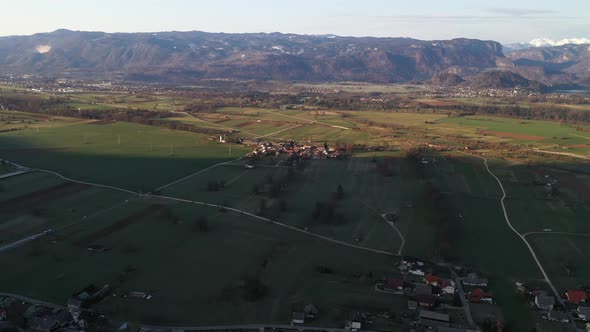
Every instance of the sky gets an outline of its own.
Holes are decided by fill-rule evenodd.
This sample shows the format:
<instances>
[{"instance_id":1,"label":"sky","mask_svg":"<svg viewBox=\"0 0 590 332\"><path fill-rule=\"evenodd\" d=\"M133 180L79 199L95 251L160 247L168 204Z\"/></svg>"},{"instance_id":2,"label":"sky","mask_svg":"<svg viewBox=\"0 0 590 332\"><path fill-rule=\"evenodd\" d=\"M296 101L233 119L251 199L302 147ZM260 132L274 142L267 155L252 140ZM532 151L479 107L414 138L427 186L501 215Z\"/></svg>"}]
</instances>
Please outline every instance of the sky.
<instances>
[{"instance_id":1,"label":"sky","mask_svg":"<svg viewBox=\"0 0 590 332\"><path fill-rule=\"evenodd\" d=\"M23 35L53 31L60 28L89 31L124 32L188 31L195 30L211 32L277 32L307 34L332 34L348 36L409 37L420 39L447 39L461 37L495 40L504 43L527 41L537 38L590 38L590 0L500 0L490 1L468 0L232 0L11 0L2 5L2 17L0 21L0 36Z\"/></svg>"}]
</instances>

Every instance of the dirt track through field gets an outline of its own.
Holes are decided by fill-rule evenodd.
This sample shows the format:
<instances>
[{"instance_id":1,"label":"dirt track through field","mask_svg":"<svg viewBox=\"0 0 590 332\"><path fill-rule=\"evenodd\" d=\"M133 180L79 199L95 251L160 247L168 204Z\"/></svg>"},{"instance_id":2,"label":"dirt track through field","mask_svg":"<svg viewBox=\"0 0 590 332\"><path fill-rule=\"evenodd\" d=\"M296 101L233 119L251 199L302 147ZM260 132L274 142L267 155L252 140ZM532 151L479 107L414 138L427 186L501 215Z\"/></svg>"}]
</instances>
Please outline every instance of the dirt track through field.
<instances>
[{"instance_id":1,"label":"dirt track through field","mask_svg":"<svg viewBox=\"0 0 590 332\"><path fill-rule=\"evenodd\" d=\"M67 182L55 186L38 191L30 193L0 202L0 213L9 214L17 212L24 209L37 207L47 202L53 201L91 188L89 186L79 183Z\"/></svg>"},{"instance_id":2,"label":"dirt track through field","mask_svg":"<svg viewBox=\"0 0 590 332\"><path fill-rule=\"evenodd\" d=\"M82 247L86 247L93 244L99 240L123 229L134 223L138 222L145 217L158 212L163 209L164 205L153 204L148 207L133 214L117 222L99 230L90 234L75 242L76 245Z\"/></svg>"},{"instance_id":3,"label":"dirt track through field","mask_svg":"<svg viewBox=\"0 0 590 332\"><path fill-rule=\"evenodd\" d=\"M484 130L486 131L482 131L482 133L505 138L509 138L525 140L536 141L541 141L545 140L545 137L538 136L532 135L527 135L514 133L506 132L490 131Z\"/></svg>"}]
</instances>

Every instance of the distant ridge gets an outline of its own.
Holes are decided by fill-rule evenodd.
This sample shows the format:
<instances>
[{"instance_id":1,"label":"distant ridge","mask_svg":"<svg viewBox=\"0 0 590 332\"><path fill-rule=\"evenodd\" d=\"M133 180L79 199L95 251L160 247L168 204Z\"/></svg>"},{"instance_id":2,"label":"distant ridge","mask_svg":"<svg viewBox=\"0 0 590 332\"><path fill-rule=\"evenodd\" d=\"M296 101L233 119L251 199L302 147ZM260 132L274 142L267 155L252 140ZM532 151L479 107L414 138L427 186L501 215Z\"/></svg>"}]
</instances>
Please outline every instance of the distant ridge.
<instances>
[{"instance_id":1,"label":"distant ridge","mask_svg":"<svg viewBox=\"0 0 590 332\"><path fill-rule=\"evenodd\" d=\"M50 33L0 38L0 74L34 74L53 77L99 78L169 82L187 82L203 78L224 78L321 82L329 81L403 82L429 79L437 73L448 70L460 73L471 73L496 66L497 59L504 57L501 46L498 42L469 39L460 39L433 41L424 41L407 38L344 37L332 35L317 36L275 33L259 33L237 34L198 32L112 33L73 31L62 29Z\"/></svg>"},{"instance_id":2,"label":"distant ridge","mask_svg":"<svg viewBox=\"0 0 590 332\"><path fill-rule=\"evenodd\" d=\"M233 79L271 81L295 81L314 82L353 81L383 83L395 83L422 81L442 85L456 85L482 72L497 69L514 72L531 81L537 81L552 86L585 84L590 77L590 45L568 45L552 47L527 48L520 50L509 49L505 56L502 45L494 41L461 38L450 40L425 41L408 38L346 37L332 35L305 35L274 33L250 33L240 34L199 32L110 33L75 31L61 29L53 32L24 36L0 37L0 74L30 74L50 78L98 79L156 82L178 84L194 83L202 79Z\"/></svg>"}]
</instances>

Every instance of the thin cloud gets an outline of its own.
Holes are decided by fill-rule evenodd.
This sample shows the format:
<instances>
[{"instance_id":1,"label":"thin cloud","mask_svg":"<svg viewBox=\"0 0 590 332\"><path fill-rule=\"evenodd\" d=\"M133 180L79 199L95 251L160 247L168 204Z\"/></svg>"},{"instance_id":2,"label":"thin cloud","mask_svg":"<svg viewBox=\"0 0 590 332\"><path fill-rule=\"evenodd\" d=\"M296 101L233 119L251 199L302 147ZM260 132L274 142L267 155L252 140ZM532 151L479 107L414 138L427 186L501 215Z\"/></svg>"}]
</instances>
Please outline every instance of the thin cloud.
<instances>
[{"instance_id":1,"label":"thin cloud","mask_svg":"<svg viewBox=\"0 0 590 332\"><path fill-rule=\"evenodd\" d=\"M553 10L535 9L527 8L490 8L484 11L498 15L522 17L523 16L530 16L547 15L557 13Z\"/></svg>"},{"instance_id":2,"label":"thin cloud","mask_svg":"<svg viewBox=\"0 0 590 332\"><path fill-rule=\"evenodd\" d=\"M461 24L481 23L500 22L513 22L516 20L521 21L553 22L568 20L571 24L573 20L583 19L582 17L570 16L545 16L525 15L521 15L516 18L517 15L508 15L504 14L502 15L392 15L374 16L371 18L382 21L397 22L420 22L418 23L429 22L454 23Z\"/></svg>"}]
</instances>

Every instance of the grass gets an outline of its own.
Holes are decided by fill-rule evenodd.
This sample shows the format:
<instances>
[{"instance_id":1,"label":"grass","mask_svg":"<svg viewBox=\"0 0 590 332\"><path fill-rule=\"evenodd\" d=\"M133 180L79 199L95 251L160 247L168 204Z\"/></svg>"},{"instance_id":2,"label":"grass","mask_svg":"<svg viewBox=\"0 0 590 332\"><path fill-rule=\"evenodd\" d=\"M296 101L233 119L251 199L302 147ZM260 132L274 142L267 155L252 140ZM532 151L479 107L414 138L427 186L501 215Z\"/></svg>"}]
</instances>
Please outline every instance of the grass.
<instances>
[{"instance_id":1,"label":"grass","mask_svg":"<svg viewBox=\"0 0 590 332\"><path fill-rule=\"evenodd\" d=\"M587 203L586 190L590 188L584 180L584 176L574 171L565 172L556 170L550 166L533 165L528 167L518 166L498 168L497 172L504 184L508 195L506 205L514 225L520 233L538 232L542 234L529 234L527 238L538 255L549 276L560 292L572 288L576 288L590 278L590 271L584 267L588 258L584 254L590 241L590 237L561 235L554 232L562 232L578 234L590 234L590 225L586 222L590 217L590 209ZM543 185L550 179L559 179L556 186L558 190L549 198L547 188ZM568 274L565 267L566 263L575 267L575 272Z\"/></svg>"},{"instance_id":2,"label":"grass","mask_svg":"<svg viewBox=\"0 0 590 332\"><path fill-rule=\"evenodd\" d=\"M97 211L101 211L128 199L129 195L116 191L90 187L63 195L51 190L68 183L54 175L38 172L33 172L22 175L0 180L3 190L0 194L0 209L2 216L0 223L0 245L12 242L33 234L37 234L49 229L57 229L85 219ZM50 191L48 195L34 194L45 191ZM20 200L23 196L26 200Z\"/></svg>"},{"instance_id":3,"label":"grass","mask_svg":"<svg viewBox=\"0 0 590 332\"><path fill-rule=\"evenodd\" d=\"M586 286L590 276L590 237L564 235L552 234L548 233L546 234L535 234L528 237L534 249L538 254L549 276L561 293L569 289L576 289L581 285Z\"/></svg>"},{"instance_id":4,"label":"grass","mask_svg":"<svg viewBox=\"0 0 590 332\"><path fill-rule=\"evenodd\" d=\"M91 252L75 244L90 234L152 204L148 201L134 201L110 211L108 217L97 218L57 233L55 237L37 241L0 257L1 266L11 266L11 273L2 273L0 279L4 290L61 303L72 293L91 282L98 285L111 284L119 294L126 291L145 291L153 295L153 299L145 302L114 297L100 304L100 310L115 319L132 320L155 324L232 324L265 322L284 323L289 319L291 304L315 303L324 313L318 324L332 326L340 324L354 308L380 308L384 310L405 304L398 298L373 292L374 279L393 273L395 261L387 256L364 252L319 240L234 214L185 204L165 203L177 219L176 223L158 213L147 215L129 226L97 241L109 250L101 253ZM241 279L246 276L256 276L268 287L267 296L253 304L242 299L240 295ZM209 219L210 231L201 234L194 230L194 221L199 215ZM326 266L333 270L333 274L322 274L316 271L317 266ZM28 264L18 264L25 259Z\"/></svg>"},{"instance_id":5,"label":"grass","mask_svg":"<svg viewBox=\"0 0 590 332\"><path fill-rule=\"evenodd\" d=\"M0 132L3 132L13 130L32 129L34 130L46 128L56 128L71 124L82 122L80 120L64 117L20 112L2 110L0 113Z\"/></svg>"},{"instance_id":6,"label":"grass","mask_svg":"<svg viewBox=\"0 0 590 332\"><path fill-rule=\"evenodd\" d=\"M116 123L104 125L96 125L81 123L58 128L54 127L38 130L28 129L0 134L0 157L31 167L53 170L75 179L122 187L132 190L146 192L216 163L242 156L249 150L238 145L233 146L231 157L227 145L214 143L201 135L127 123Z\"/></svg>"},{"instance_id":7,"label":"grass","mask_svg":"<svg viewBox=\"0 0 590 332\"><path fill-rule=\"evenodd\" d=\"M440 156L428 166L427 174L441 189L457 213L463 217L455 223L455 234L453 240L453 250L459 262L480 272L490 279L491 290L503 310L509 325L516 330L531 330L532 324L526 303L514 295L513 286L514 282L540 279L541 275L525 245L510 229L505 221L499 204L500 190L494 179L486 172L482 162L479 158L461 157L452 154Z\"/></svg>"},{"instance_id":8,"label":"grass","mask_svg":"<svg viewBox=\"0 0 590 332\"><path fill-rule=\"evenodd\" d=\"M287 322L291 303L316 303L324 313L321 324L341 324L350 309L372 307L381 309L400 305L399 299L372 293L373 279L393 273L393 259L329 243L236 214L187 204L140 199L123 204L127 195L101 189L86 189L78 195L58 197L2 215L0 241L8 242L51 227L60 229L55 236L31 243L0 258L1 266L16 266L7 274L0 274L0 282L10 291L62 303L68 295L90 283L115 285L121 291L146 291L154 294L153 301L132 303L117 296L102 304L101 309L113 316L154 323L227 323L226 312L234 313L231 323ZM462 215L461 221L452 220L454 262L476 269L491 279L491 287L510 324L517 330L531 330L527 306L511 292L514 281L540 280L540 274L523 242L507 227L499 205L500 190L479 159L432 153L422 175L416 172L416 162L404 158L399 152L369 152L344 160L316 160L290 180L276 197L253 191L288 175L288 170L263 159L254 170L247 170L239 163L216 167L162 191L166 195L232 206L342 241L396 253L401 243L397 233L379 217L382 212L397 211L401 219L396 225L406 238L405 254L430 258L438 256L436 211L432 211L423 191L428 180L438 185L453 212ZM13 117L2 128L20 130L0 133L0 157L29 166L55 170L69 177L146 192L212 165L242 156L251 149L234 146L231 158L226 144L219 144L197 134L126 123L96 125L68 118L44 118L25 113L1 112L3 117ZM493 141L504 141L544 148L564 146L584 154L586 141L584 132L560 123L475 116L452 119L443 114L364 112L312 112L227 108L199 115L209 122L189 117L168 119L212 128L231 127L256 137L300 125L269 137L303 141L372 144L394 143L422 135L421 142L431 136L452 134ZM544 187L533 185L548 169L519 166L495 160L489 162L506 187L508 211L516 228L522 233L550 228L554 231L590 233L588 204L575 183L589 183L588 176L576 173L573 168L564 173L575 173L575 179L564 178L558 194L548 200ZM544 235L530 235L531 242L560 289L572 287L589 278L587 268L587 239ZM55 177L36 172L0 181L0 203L64 183ZM149 207L159 203L168 214L159 211L141 217L135 222L95 242L110 250L94 254L76 242ZM239 297L240 280L247 276L258 276L270 289L267 297L253 305ZM101 96L117 104L133 103L148 107L177 101L126 96ZM338 216L328 222L312 218L315 202L333 202ZM195 231L196 218L206 217L211 229L207 234ZM569 276L561 263L566 257L576 261L576 270ZM336 271L332 276L316 272L317 265L326 265ZM207 188L214 181L224 181L225 189L213 192ZM344 188L344 197L336 200L334 194L339 183ZM388 177L379 172L383 164L392 172ZM83 220L88 220L67 228L60 228ZM381 125L402 126L394 130Z\"/></svg>"},{"instance_id":9,"label":"grass","mask_svg":"<svg viewBox=\"0 0 590 332\"><path fill-rule=\"evenodd\" d=\"M520 144L531 144L541 147L547 147L562 146L583 151L590 149L590 146L585 146L590 143L590 136L583 131L579 131L576 127L568 124L561 124L557 122L504 118L484 116L470 116L466 117L444 118L437 121L437 123L456 129L462 129L466 134L482 136L482 131L488 131L487 135L494 136Z\"/></svg>"},{"instance_id":10,"label":"grass","mask_svg":"<svg viewBox=\"0 0 590 332\"><path fill-rule=\"evenodd\" d=\"M252 170L246 170L240 165L231 165L221 166L187 180L164 190L164 195L227 205L254 213L259 213L260 202L265 200L267 207L266 215L288 224L343 241L392 252L396 252L402 242L393 229L382 220L380 213L401 209L403 200L415 200L411 195L416 194L410 181L404 181L402 173L388 179L377 173L375 164L368 158L353 158L349 160L313 160L303 172L294 176L283 191L275 198L269 198L267 193L256 194L254 187L263 188L283 177L288 176L287 168L278 167L258 167ZM312 212L317 202L330 202L335 201L337 217L330 222L325 223L312 219ZM224 189L219 191L209 191L208 184L212 181L221 181L226 184ZM343 187L345 194L343 200L334 200L334 194L339 184ZM414 222L412 211L408 211L403 224L406 228ZM286 202L286 210L282 211L278 208L281 200Z\"/></svg>"}]
</instances>

